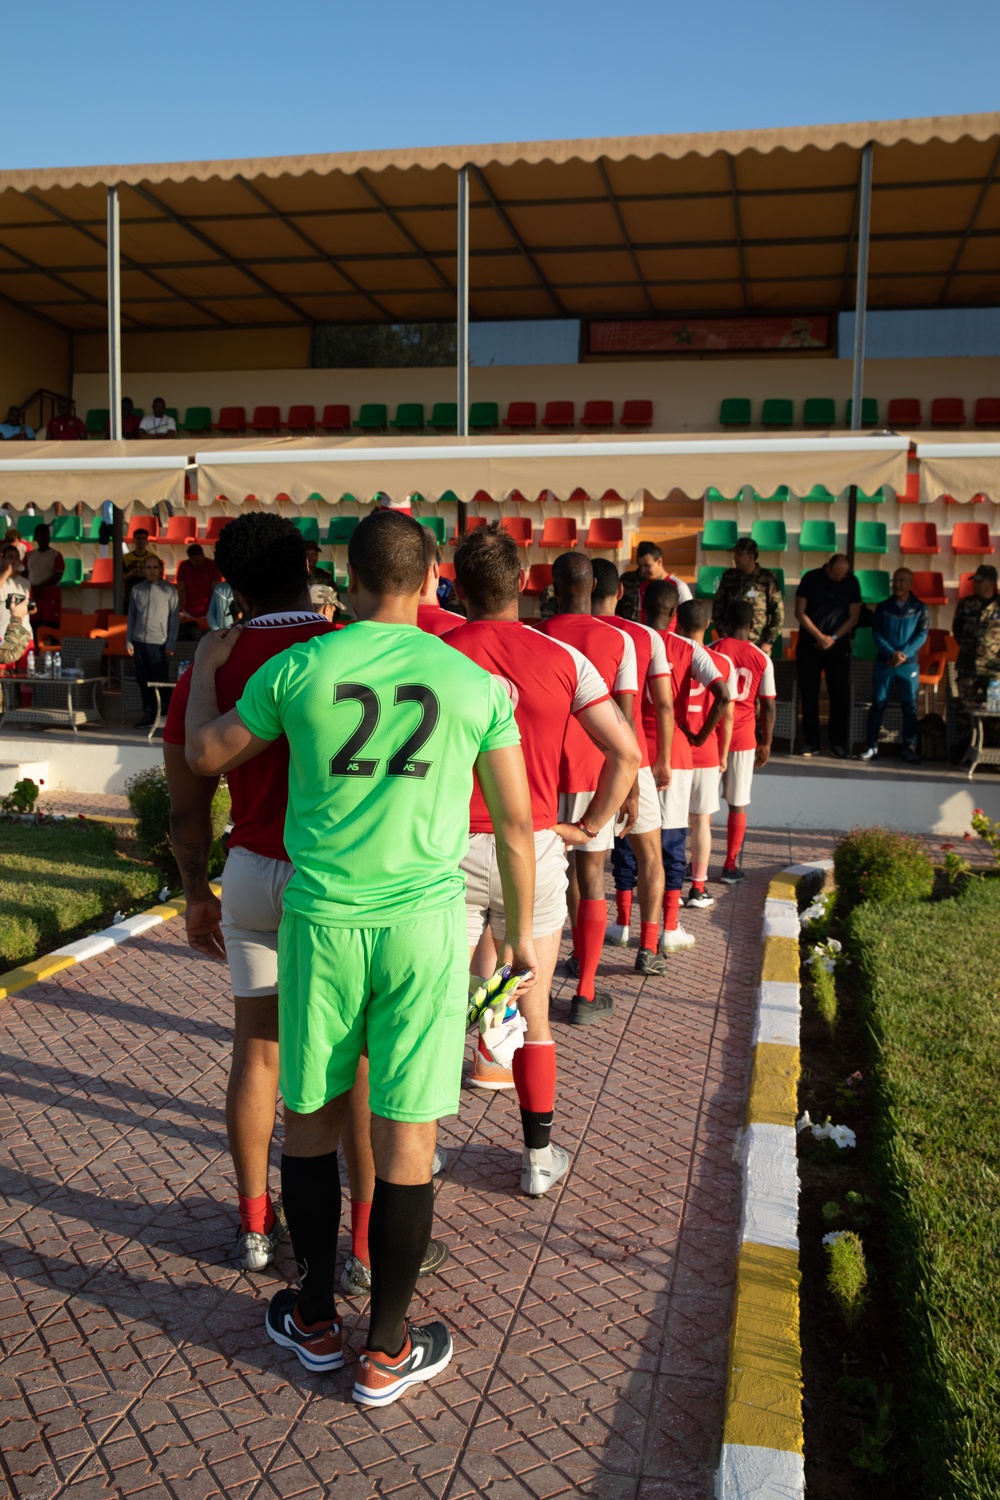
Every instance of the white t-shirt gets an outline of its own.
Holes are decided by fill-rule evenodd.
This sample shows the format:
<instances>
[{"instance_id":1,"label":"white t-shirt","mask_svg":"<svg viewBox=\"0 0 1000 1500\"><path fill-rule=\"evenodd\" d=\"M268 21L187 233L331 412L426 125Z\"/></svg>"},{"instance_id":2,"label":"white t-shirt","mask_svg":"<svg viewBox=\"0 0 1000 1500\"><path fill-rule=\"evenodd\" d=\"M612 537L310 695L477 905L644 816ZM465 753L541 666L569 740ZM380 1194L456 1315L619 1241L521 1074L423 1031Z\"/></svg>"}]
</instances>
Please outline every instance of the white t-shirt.
<instances>
[{"instance_id":1,"label":"white t-shirt","mask_svg":"<svg viewBox=\"0 0 1000 1500\"><path fill-rule=\"evenodd\" d=\"M173 417L166 414L159 418L153 413L141 419L138 431L158 436L166 434L176 433L176 423Z\"/></svg>"}]
</instances>

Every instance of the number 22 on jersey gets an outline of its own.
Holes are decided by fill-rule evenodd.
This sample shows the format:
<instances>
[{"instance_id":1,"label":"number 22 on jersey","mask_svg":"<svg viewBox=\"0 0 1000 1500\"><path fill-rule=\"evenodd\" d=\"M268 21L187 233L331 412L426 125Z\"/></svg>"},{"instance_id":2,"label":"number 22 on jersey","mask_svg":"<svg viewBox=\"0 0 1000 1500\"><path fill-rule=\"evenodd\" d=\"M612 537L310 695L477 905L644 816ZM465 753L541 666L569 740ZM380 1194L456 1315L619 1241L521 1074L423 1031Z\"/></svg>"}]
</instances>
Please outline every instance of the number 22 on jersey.
<instances>
[{"instance_id":1,"label":"number 22 on jersey","mask_svg":"<svg viewBox=\"0 0 1000 1500\"><path fill-rule=\"evenodd\" d=\"M355 703L362 709L359 723L330 761L330 774L373 778L377 773L380 760L361 754L378 727L383 709L377 692L368 685L357 683L339 683L335 689L334 704ZM430 687L417 684L400 684L395 687L394 705L419 704L420 716L414 729L387 759L385 775L424 779L433 762L415 758L435 731L440 714L439 699Z\"/></svg>"}]
</instances>

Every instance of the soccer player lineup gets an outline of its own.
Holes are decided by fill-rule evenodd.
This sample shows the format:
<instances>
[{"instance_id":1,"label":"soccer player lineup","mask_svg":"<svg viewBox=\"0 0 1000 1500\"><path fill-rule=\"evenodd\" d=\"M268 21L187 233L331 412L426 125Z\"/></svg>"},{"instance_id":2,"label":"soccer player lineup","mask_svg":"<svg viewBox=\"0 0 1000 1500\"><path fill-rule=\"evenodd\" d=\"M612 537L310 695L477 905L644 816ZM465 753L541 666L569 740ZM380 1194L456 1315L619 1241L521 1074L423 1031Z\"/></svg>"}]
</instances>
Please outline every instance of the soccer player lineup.
<instances>
[{"instance_id":1,"label":"soccer player lineup","mask_svg":"<svg viewBox=\"0 0 1000 1500\"><path fill-rule=\"evenodd\" d=\"M276 1293L266 1310L265 1334L314 1373L339 1370L345 1361L335 1273L342 1201L338 1150L343 1150L349 1185L351 1250L338 1283L344 1295L370 1297L369 1325L352 1395L362 1406L386 1406L448 1366L454 1345L444 1322L409 1320L416 1283L445 1264L448 1246L433 1237L434 1176L445 1167L436 1121L458 1112L470 1032L469 1088L515 1094L522 1124L520 1192L538 1200L566 1179L571 1159L558 1140L555 1023L596 1026L614 1017L615 1001L598 974L605 943L631 947L633 904L639 908L635 974L670 978L670 957L696 944L680 920L681 907L710 907L711 815L728 805L722 885L737 887L754 770L768 761L776 691L769 653L753 642L754 605L734 600L720 636L705 644L711 609L666 572L654 547L624 583L613 562L567 551L552 566L553 613L529 623L518 618L525 577L516 543L498 522L472 531L456 547L454 588L443 587L434 537L403 508L376 509L354 529L348 548L350 624L318 613L310 593L306 544L293 522L272 513L245 512L220 533L215 562L234 595L237 624L206 635L172 695L163 737L173 839L185 889L188 943L230 970L235 1024L226 1114L239 1214L235 1256L245 1271L264 1271L288 1235L299 1282ZM212 796L224 775L233 801L221 897L208 881ZM572 1002L551 1014L551 993L566 920L572 932ZM285 1106L279 1195L268 1184L278 1090ZM616 906L610 923L606 884L610 854Z\"/></svg>"}]
</instances>

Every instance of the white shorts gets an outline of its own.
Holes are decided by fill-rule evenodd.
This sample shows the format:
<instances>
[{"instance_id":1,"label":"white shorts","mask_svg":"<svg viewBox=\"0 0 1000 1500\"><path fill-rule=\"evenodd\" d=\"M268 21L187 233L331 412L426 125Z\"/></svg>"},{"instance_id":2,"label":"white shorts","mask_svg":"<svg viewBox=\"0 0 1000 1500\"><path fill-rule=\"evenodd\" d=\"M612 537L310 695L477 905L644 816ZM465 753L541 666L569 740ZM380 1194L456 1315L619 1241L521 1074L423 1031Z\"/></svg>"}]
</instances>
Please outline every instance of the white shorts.
<instances>
[{"instance_id":1,"label":"white shorts","mask_svg":"<svg viewBox=\"0 0 1000 1500\"><path fill-rule=\"evenodd\" d=\"M470 947L474 947L488 926L499 939L504 935L504 903L496 855L496 835L484 833L471 833L468 853L460 866L466 877L466 900L467 930ZM562 930L568 913L566 896L568 881L566 847L561 838L549 828L534 833L536 867L534 904L532 918L532 935L536 940Z\"/></svg>"},{"instance_id":2,"label":"white shorts","mask_svg":"<svg viewBox=\"0 0 1000 1500\"><path fill-rule=\"evenodd\" d=\"M689 818L693 777L694 773L691 768L685 769L672 769L670 786L666 789L659 791L658 798L660 806L661 829L687 829Z\"/></svg>"},{"instance_id":3,"label":"white shorts","mask_svg":"<svg viewBox=\"0 0 1000 1500\"><path fill-rule=\"evenodd\" d=\"M756 750L748 749L730 753L726 770L722 782L722 795L730 807L743 807L750 804L752 783Z\"/></svg>"},{"instance_id":4,"label":"white shorts","mask_svg":"<svg viewBox=\"0 0 1000 1500\"><path fill-rule=\"evenodd\" d=\"M720 771L717 765L713 767L694 767L690 806L690 813L695 815L712 814L720 809Z\"/></svg>"},{"instance_id":5,"label":"white shorts","mask_svg":"<svg viewBox=\"0 0 1000 1500\"><path fill-rule=\"evenodd\" d=\"M558 800L558 821L575 824L583 819L594 797L594 791L580 793L560 793ZM578 846L583 853L605 853L613 849L616 829L616 819L612 818L598 831L596 836L585 845Z\"/></svg>"},{"instance_id":6,"label":"white shorts","mask_svg":"<svg viewBox=\"0 0 1000 1500\"><path fill-rule=\"evenodd\" d=\"M641 767L638 773L639 804L637 821L630 833L640 835L659 830L661 826L659 799L651 767Z\"/></svg>"},{"instance_id":7,"label":"white shorts","mask_svg":"<svg viewBox=\"0 0 1000 1500\"><path fill-rule=\"evenodd\" d=\"M292 863L254 853L239 845L229 851L222 877L222 928L231 975L233 993L235 997L252 998L278 994L277 948L284 889L293 872Z\"/></svg>"}]
</instances>

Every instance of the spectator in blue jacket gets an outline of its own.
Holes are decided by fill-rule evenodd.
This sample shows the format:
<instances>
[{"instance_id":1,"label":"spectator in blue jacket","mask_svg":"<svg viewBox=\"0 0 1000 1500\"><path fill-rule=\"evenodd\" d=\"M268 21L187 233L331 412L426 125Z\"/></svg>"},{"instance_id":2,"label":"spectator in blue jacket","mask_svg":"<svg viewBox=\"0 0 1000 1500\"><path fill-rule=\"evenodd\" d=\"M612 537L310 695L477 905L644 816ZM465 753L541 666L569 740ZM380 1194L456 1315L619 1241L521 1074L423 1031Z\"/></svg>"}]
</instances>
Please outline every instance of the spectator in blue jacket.
<instances>
[{"instance_id":1,"label":"spectator in blue jacket","mask_svg":"<svg viewBox=\"0 0 1000 1500\"><path fill-rule=\"evenodd\" d=\"M929 627L929 609L912 592L913 574L908 568L898 568L893 575L891 598L876 605L872 634L878 655L873 665L873 691L867 726L867 746L861 756L861 760L872 760L877 755L879 734L885 708L893 682L896 682L903 720L903 759L911 764L920 763L917 748L917 695L919 679L918 655L927 639Z\"/></svg>"}]
</instances>

